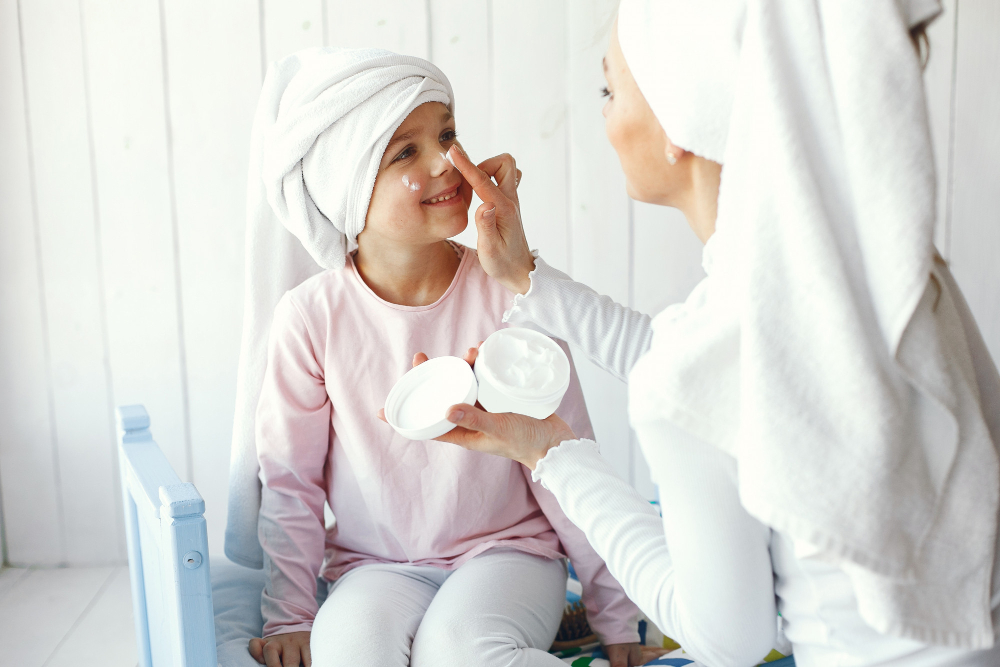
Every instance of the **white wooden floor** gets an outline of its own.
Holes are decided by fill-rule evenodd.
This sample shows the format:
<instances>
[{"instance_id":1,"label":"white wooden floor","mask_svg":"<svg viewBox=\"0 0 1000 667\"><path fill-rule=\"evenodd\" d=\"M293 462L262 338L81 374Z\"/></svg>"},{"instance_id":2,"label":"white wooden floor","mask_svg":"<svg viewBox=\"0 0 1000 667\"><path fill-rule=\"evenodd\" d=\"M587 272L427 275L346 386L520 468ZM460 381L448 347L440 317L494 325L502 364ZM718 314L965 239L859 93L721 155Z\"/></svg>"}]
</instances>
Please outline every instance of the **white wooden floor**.
<instances>
[{"instance_id":1,"label":"white wooden floor","mask_svg":"<svg viewBox=\"0 0 1000 667\"><path fill-rule=\"evenodd\" d=\"M126 566L112 567L41 569L0 568L0 643L3 653L0 664L24 667L133 667L137 664L128 570Z\"/></svg>"}]
</instances>

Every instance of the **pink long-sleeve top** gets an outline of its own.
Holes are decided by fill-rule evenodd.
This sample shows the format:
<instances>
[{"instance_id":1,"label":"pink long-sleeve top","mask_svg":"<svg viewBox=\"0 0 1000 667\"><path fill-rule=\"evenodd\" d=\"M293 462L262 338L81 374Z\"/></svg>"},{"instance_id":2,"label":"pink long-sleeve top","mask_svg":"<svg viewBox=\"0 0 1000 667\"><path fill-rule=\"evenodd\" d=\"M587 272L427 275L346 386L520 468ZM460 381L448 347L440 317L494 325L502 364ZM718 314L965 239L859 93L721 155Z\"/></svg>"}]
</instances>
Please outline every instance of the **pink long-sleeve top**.
<instances>
[{"instance_id":1,"label":"pink long-sleeve top","mask_svg":"<svg viewBox=\"0 0 1000 667\"><path fill-rule=\"evenodd\" d=\"M474 250L459 247L463 259L449 288L436 303L416 308L385 302L364 283L350 258L344 269L322 272L287 293L276 308L271 332L267 370L257 410L256 439L263 488L258 530L269 578L263 594L264 636L310 629L318 608L315 599L318 574L331 582L354 567L371 563L405 563L453 569L492 547L509 547L547 558L570 557L582 584L591 627L606 644L637 641L635 608L582 533L564 514L552 494L530 478L530 472L518 463L436 441L408 441L375 416L395 382L411 367L414 352L425 351L429 356L458 355L499 328L512 295L485 274ZM575 368L571 385L558 411L579 437L592 438L592 430ZM336 519L333 529L325 529L324 502L328 502Z\"/></svg>"}]
</instances>

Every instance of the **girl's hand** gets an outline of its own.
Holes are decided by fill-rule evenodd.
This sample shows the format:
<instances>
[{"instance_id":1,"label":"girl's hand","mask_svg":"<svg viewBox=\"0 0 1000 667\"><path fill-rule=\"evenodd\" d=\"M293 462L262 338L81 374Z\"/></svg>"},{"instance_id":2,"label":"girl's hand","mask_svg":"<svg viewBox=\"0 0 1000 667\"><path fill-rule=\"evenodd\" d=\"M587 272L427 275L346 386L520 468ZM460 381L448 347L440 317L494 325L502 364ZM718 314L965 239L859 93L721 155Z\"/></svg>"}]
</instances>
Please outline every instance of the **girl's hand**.
<instances>
[{"instance_id":1,"label":"girl's hand","mask_svg":"<svg viewBox=\"0 0 1000 667\"><path fill-rule=\"evenodd\" d=\"M555 413L543 421L513 413L488 413L479 406L460 404L449 407L446 418L458 426L435 440L457 444L466 449L497 455L517 461L533 470L538 461L545 456L548 450L559 445L563 441L577 439L572 429ZM478 348L470 348L464 356L466 362L473 366L478 355ZM417 353L413 360L414 368L428 360L427 354ZM385 422L384 410L379 409L378 418Z\"/></svg>"},{"instance_id":2,"label":"girl's hand","mask_svg":"<svg viewBox=\"0 0 1000 667\"><path fill-rule=\"evenodd\" d=\"M310 642L310 631L304 631L273 635L266 638L252 638L249 643L248 649L250 653L260 664L264 664L268 667L299 667L300 663L306 667L311 667Z\"/></svg>"},{"instance_id":3,"label":"girl's hand","mask_svg":"<svg viewBox=\"0 0 1000 667\"><path fill-rule=\"evenodd\" d=\"M604 652L608 657L611 667L637 667L643 665L669 652L661 648L644 646L637 643L629 644L616 644L603 647Z\"/></svg>"},{"instance_id":4,"label":"girl's hand","mask_svg":"<svg viewBox=\"0 0 1000 667\"><path fill-rule=\"evenodd\" d=\"M525 237L521 220L517 190L521 175L513 158L508 154L493 157L477 165L473 164L457 144L449 149L448 157L484 203L476 210L475 219L478 231L477 248L480 262L486 272L511 292L523 294L530 288L529 274L534 268L534 260ZM496 178L496 185L490 178Z\"/></svg>"}]
</instances>

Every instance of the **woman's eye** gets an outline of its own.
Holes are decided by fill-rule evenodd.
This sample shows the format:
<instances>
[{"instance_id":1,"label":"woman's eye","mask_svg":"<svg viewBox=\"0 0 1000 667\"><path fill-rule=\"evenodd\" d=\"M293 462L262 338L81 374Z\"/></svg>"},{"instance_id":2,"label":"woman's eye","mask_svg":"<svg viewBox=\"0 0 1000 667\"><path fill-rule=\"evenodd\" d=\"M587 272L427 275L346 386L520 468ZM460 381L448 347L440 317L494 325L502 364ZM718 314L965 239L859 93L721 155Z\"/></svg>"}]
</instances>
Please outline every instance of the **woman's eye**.
<instances>
[{"instance_id":1,"label":"woman's eye","mask_svg":"<svg viewBox=\"0 0 1000 667\"><path fill-rule=\"evenodd\" d=\"M607 87L605 86L600 89L600 90L602 97L607 97L611 96L611 93Z\"/></svg>"},{"instance_id":2,"label":"woman's eye","mask_svg":"<svg viewBox=\"0 0 1000 667\"><path fill-rule=\"evenodd\" d=\"M456 130L446 130L441 136L441 142L454 141L458 137Z\"/></svg>"}]
</instances>

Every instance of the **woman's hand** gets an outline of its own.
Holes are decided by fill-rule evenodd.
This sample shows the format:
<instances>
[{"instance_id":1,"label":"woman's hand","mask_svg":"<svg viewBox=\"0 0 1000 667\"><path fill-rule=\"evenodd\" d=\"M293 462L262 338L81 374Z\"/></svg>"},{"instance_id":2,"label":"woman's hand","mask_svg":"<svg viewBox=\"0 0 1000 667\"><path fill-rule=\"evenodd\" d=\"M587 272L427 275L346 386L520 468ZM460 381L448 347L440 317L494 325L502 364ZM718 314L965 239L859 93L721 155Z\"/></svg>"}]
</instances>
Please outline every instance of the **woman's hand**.
<instances>
[{"instance_id":1,"label":"woman's hand","mask_svg":"<svg viewBox=\"0 0 1000 667\"><path fill-rule=\"evenodd\" d=\"M250 640L248 648L250 653L260 664L264 664L268 667L299 667L300 663L306 667L311 667L310 642L310 631L304 631L273 635L266 638L254 638Z\"/></svg>"},{"instance_id":2,"label":"woman's hand","mask_svg":"<svg viewBox=\"0 0 1000 667\"><path fill-rule=\"evenodd\" d=\"M520 213L517 189L521 174L517 168L514 159L508 154L493 157L477 165L473 164L462 150L456 145L449 148L448 157L484 203L476 210L475 219L478 232L477 248L480 262L486 272L511 292L523 294L530 288L529 274L534 268L534 260L524 234ZM490 178L496 178L496 185Z\"/></svg>"},{"instance_id":3,"label":"woman's hand","mask_svg":"<svg viewBox=\"0 0 1000 667\"><path fill-rule=\"evenodd\" d=\"M450 407L446 418L457 426L436 440L452 443L467 449L500 456L517 461L534 470L538 461L545 457L548 451L564 441L577 439L572 430L556 413L543 420L513 413L489 413L478 407L465 404L461 404Z\"/></svg>"},{"instance_id":4,"label":"woman's hand","mask_svg":"<svg viewBox=\"0 0 1000 667\"><path fill-rule=\"evenodd\" d=\"M564 441L577 439L572 429L555 413L543 421L514 413L489 413L476 406L460 404L449 407L445 417L458 426L435 440L456 444L466 449L497 455L517 461L534 470L536 464L552 448ZM470 348L463 358L469 364L473 366L478 355L478 348ZM414 368L428 360L427 354L417 353L413 360ZM385 422L384 410L380 409L377 417Z\"/></svg>"}]
</instances>

